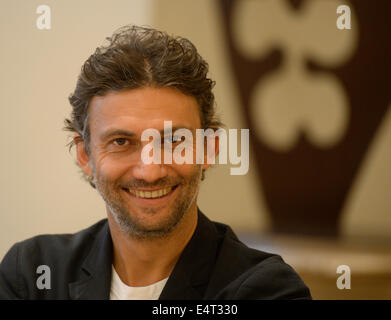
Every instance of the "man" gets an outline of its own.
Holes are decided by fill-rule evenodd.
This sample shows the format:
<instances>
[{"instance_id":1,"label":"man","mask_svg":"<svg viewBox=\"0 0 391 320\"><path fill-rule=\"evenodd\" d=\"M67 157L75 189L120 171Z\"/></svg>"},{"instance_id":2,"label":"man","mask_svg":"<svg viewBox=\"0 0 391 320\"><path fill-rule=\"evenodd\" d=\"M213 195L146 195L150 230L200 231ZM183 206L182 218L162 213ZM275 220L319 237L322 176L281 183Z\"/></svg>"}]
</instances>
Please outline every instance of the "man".
<instances>
[{"instance_id":1,"label":"man","mask_svg":"<svg viewBox=\"0 0 391 320\"><path fill-rule=\"evenodd\" d=\"M107 218L85 230L72 235L43 235L15 244L3 259L0 269L0 297L7 299L277 299L311 299L309 291L298 275L278 256L248 248L237 239L230 227L220 223L211 222L197 207L197 196L200 183L210 165L207 160L203 163L145 163L141 155L148 141L141 139L143 132L151 128L160 131L164 142L167 138L173 147L182 141L164 131L164 121L171 121L173 128L185 128L195 135L196 129L217 129L220 125L214 111L213 81L207 77L208 66L189 41L179 37L175 38L154 29L128 26L116 32L109 40L109 44L97 49L84 64L74 92L69 99L73 108L70 120L66 120L66 129L74 133L72 144L76 146L78 164L91 185L99 192L106 204ZM166 156L167 150L163 148L157 150Z\"/></svg>"}]
</instances>

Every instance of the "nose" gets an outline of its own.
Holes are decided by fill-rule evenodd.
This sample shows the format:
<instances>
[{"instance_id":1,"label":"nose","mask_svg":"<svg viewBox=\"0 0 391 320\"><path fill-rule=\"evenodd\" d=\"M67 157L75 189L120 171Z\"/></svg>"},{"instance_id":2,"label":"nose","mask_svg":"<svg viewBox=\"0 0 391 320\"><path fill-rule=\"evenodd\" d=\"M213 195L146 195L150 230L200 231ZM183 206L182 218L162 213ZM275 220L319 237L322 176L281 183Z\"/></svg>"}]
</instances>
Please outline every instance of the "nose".
<instances>
[{"instance_id":1,"label":"nose","mask_svg":"<svg viewBox=\"0 0 391 320\"><path fill-rule=\"evenodd\" d=\"M144 180L151 183L161 178L163 178L167 176L167 168L162 164L156 164L152 163L150 164L146 164L142 162L141 162L133 168L133 177L137 179Z\"/></svg>"}]
</instances>

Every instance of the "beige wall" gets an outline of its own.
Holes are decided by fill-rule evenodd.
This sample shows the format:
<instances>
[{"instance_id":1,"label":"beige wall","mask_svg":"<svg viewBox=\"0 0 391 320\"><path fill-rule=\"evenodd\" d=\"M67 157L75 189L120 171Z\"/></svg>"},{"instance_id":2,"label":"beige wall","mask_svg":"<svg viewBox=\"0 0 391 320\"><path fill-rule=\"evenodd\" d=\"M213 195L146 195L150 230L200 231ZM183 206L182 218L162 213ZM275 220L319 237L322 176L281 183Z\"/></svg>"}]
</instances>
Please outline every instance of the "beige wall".
<instances>
[{"instance_id":1,"label":"beige wall","mask_svg":"<svg viewBox=\"0 0 391 320\"><path fill-rule=\"evenodd\" d=\"M223 121L231 128L243 127L236 90L222 37L221 18L216 8L216 2L208 0L188 1L178 0L160 1L156 0L78 1L44 1L52 9L52 30L38 30L34 24L38 15L34 12L41 1L2 0L0 7L0 38L2 45L0 52L1 71L0 76L0 138L2 151L0 161L0 259L14 242L42 233L73 233L105 217L104 205L98 194L81 179L74 163L74 153L68 154L66 146L67 134L61 130L64 118L69 115L70 107L66 98L74 88L81 65L97 46L118 27L130 23L156 26L169 32L190 38L210 64L212 77L217 80L216 93L218 107L223 116ZM391 198L388 193L391 188L391 111L380 128L350 195L343 216L343 234L391 235ZM255 179L254 166L250 164L250 170L246 176L230 176L228 166L216 167L212 169L202 187L199 201L200 207L210 218L231 224L235 230L260 231L269 229L268 211L264 199L259 198L257 189L262 187Z\"/></svg>"}]
</instances>

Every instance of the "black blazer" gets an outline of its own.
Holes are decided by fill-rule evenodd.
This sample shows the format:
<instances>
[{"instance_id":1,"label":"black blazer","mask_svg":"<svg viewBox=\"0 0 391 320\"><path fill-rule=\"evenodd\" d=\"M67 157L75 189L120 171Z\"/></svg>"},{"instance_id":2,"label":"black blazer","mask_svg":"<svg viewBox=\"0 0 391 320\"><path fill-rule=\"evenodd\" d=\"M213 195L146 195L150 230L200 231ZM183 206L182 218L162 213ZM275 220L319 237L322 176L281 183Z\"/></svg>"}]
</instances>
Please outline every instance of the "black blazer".
<instances>
[{"instance_id":1,"label":"black blazer","mask_svg":"<svg viewBox=\"0 0 391 320\"><path fill-rule=\"evenodd\" d=\"M280 256L252 249L240 242L229 226L211 221L199 211L198 216L198 223L194 234L182 253L161 294L159 299L280 299L312 299L309 290L294 270L282 260ZM75 234L54 235L41 235L15 244L7 253L0 266L0 299L109 299L110 294L112 255L112 243L107 218L88 228ZM50 269L50 289L37 289L37 279L42 275L36 272L39 265L47 265Z\"/></svg>"}]
</instances>

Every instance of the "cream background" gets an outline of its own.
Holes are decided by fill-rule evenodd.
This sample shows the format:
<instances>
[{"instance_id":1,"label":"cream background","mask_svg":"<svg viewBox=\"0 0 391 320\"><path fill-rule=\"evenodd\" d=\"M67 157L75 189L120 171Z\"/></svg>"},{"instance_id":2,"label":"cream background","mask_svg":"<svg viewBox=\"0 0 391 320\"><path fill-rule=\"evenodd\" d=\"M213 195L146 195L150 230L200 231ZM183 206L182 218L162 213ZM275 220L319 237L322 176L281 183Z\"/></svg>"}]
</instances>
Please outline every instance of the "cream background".
<instances>
[{"instance_id":1,"label":"cream background","mask_svg":"<svg viewBox=\"0 0 391 320\"><path fill-rule=\"evenodd\" d=\"M70 109L67 98L74 88L81 65L97 46L118 27L130 23L155 26L171 33L188 37L210 64L211 76L218 82L215 91L218 107L223 116L223 120L231 129L244 127L243 120L238 110L240 106L222 34L221 18L213 0L180 0L160 1L156 0L76 1L42 1L2 0L0 4L0 38L2 46L0 52L0 143L1 147L0 172L0 259L13 243L41 233L72 233L84 228L105 217L105 207L97 192L81 179L74 161L74 153L67 153L67 134L61 130L64 118L68 116ZM389 236L391 229L391 198L388 193L391 188L391 112L388 112L365 159L364 164L351 192L344 210L342 225L344 235ZM237 231L267 231L269 227L268 209L258 189L262 186L255 179L255 167L251 164L247 176L229 176L229 166L217 166L209 172L200 192L199 207L212 219L228 223ZM35 23L38 16L35 11L40 4L49 5L52 13L52 30L38 30Z\"/></svg>"}]
</instances>

